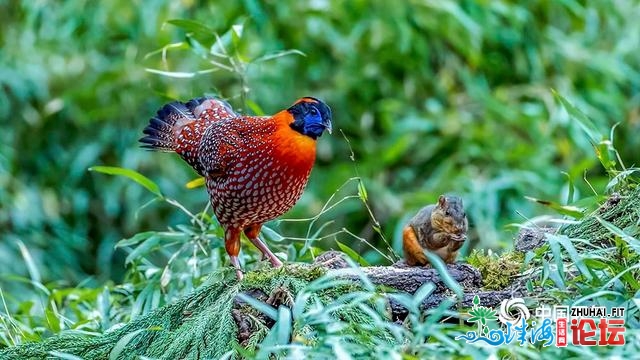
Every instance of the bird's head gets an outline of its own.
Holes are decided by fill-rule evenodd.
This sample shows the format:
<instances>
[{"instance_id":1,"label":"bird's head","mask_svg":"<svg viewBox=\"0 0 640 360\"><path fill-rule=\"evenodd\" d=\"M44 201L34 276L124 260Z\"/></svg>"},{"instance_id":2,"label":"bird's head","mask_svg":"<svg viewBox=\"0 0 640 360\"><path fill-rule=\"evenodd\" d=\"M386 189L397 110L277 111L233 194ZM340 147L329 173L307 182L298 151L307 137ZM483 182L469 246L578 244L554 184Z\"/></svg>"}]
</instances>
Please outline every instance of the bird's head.
<instances>
[{"instance_id":1,"label":"bird's head","mask_svg":"<svg viewBox=\"0 0 640 360\"><path fill-rule=\"evenodd\" d=\"M331 114L331 110L324 102L312 97L304 97L295 102L287 111L293 116L294 120L290 125L290 127L302 134L317 140L326 129L331 134L332 129Z\"/></svg>"}]
</instances>

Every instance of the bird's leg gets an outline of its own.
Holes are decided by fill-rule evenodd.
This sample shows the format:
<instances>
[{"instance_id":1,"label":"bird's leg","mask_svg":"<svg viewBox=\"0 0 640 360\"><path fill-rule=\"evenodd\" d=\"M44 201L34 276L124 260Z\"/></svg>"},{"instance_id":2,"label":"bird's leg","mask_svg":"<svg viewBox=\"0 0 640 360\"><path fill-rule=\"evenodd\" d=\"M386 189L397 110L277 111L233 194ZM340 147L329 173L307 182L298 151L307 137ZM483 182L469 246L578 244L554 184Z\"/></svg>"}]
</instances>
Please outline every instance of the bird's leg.
<instances>
[{"instance_id":1,"label":"bird's leg","mask_svg":"<svg viewBox=\"0 0 640 360\"><path fill-rule=\"evenodd\" d=\"M273 267L280 267L283 265L282 261L277 258L274 253L270 251L270 250L264 242L259 239L259 237L254 237L256 238L249 238L249 239L263 254L265 256L268 258Z\"/></svg>"},{"instance_id":2,"label":"bird's leg","mask_svg":"<svg viewBox=\"0 0 640 360\"><path fill-rule=\"evenodd\" d=\"M242 270L239 263L238 256L240 248L240 232L236 229L226 229L225 234L225 248L227 252L230 257L230 261L234 268L235 268L237 277L239 281L243 279L243 275Z\"/></svg>"},{"instance_id":3,"label":"bird's leg","mask_svg":"<svg viewBox=\"0 0 640 360\"><path fill-rule=\"evenodd\" d=\"M242 270L240 266L238 257L236 256L230 256L230 261L236 270L236 275L238 280L240 281L242 280L244 276Z\"/></svg>"},{"instance_id":4,"label":"bird's leg","mask_svg":"<svg viewBox=\"0 0 640 360\"><path fill-rule=\"evenodd\" d=\"M273 267L280 267L283 265L282 261L278 259L275 255L259 237L260 230L262 225L260 224L251 225L244 230L246 236L252 243L255 246L262 252L263 256L266 256L269 260Z\"/></svg>"}]
</instances>

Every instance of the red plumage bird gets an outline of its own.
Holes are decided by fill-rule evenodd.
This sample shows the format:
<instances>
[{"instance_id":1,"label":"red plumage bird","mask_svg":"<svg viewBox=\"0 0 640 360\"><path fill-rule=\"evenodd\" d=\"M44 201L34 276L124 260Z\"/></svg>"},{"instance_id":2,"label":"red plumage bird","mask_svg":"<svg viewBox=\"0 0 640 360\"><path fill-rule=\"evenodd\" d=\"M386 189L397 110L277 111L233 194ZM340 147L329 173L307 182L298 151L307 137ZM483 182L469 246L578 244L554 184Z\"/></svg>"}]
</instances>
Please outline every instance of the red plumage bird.
<instances>
[{"instance_id":1,"label":"red plumage bird","mask_svg":"<svg viewBox=\"0 0 640 360\"><path fill-rule=\"evenodd\" d=\"M288 211L300 197L306 184L315 160L316 140L326 130L330 133L332 128L330 108L320 100L310 97L300 99L287 109L266 117L237 115L225 101L206 97L192 100L186 103L172 102L161 108L143 131L146 136L140 139L144 147L154 150L176 152L204 178L214 212L225 231L225 247L239 279L243 278L237 255L240 249L240 236L243 231L248 238L270 261L275 268L283 264L258 237L263 223L278 217Z\"/></svg>"}]
</instances>

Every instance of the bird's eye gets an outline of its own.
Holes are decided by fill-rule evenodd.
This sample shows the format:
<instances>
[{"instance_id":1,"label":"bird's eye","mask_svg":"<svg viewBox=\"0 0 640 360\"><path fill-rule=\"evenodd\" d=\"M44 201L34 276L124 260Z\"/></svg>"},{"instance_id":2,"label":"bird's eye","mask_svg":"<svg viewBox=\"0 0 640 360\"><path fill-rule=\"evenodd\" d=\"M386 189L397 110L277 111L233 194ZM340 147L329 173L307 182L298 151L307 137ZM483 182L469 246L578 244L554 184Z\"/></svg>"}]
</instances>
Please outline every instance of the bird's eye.
<instances>
[{"instance_id":1,"label":"bird's eye","mask_svg":"<svg viewBox=\"0 0 640 360\"><path fill-rule=\"evenodd\" d=\"M310 110L310 113L313 115L317 115L319 114L317 109L314 107L313 106Z\"/></svg>"}]
</instances>

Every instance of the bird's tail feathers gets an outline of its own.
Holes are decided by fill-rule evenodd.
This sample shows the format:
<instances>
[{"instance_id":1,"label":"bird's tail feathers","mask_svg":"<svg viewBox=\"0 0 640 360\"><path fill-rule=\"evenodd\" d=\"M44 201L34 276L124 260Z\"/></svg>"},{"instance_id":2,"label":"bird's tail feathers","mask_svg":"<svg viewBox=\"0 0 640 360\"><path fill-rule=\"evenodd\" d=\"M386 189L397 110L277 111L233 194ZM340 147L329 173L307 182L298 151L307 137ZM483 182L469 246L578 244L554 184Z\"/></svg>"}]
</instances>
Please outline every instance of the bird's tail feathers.
<instances>
[{"instance_id":1,"label":"bird's tail feathers","mask_svg":"<svg viewBox=\"0 0 640 360\"><path fill-rule=\"evenodd\" d=\"M179 134L183 127L197 119L190 107L181 102L176 101L165 105L157 112L156 116L150 119L149 123L143 132L146 136L142 137L139 141L144 144L141 147L153 150L164 151L175 151L178 145L177 140Z\"/></svg>"}]
</instances>

